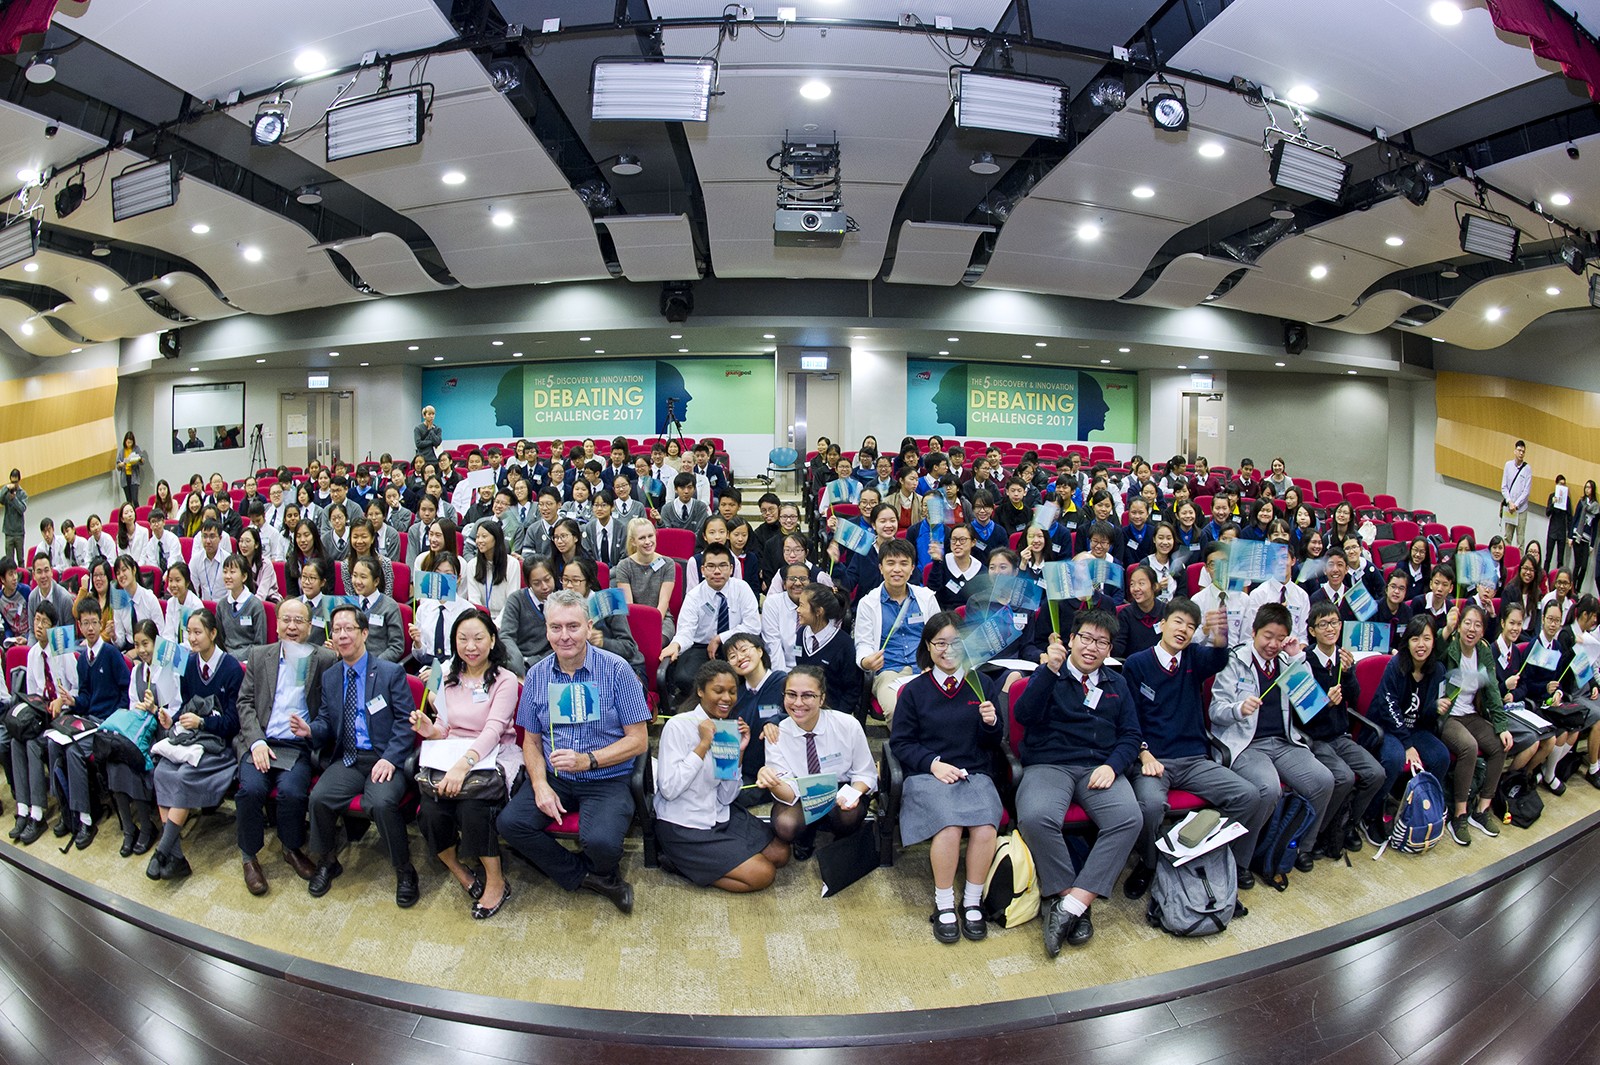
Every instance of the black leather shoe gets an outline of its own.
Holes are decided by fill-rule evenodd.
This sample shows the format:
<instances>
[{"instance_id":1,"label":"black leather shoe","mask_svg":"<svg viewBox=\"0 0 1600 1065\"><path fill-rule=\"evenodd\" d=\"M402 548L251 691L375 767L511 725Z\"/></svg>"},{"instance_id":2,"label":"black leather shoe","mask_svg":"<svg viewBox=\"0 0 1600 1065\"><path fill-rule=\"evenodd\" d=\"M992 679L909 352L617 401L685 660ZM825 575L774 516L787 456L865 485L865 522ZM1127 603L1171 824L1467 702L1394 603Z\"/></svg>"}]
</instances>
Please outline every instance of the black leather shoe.
<instances>
[{"instance_id":1,"label":"black leather shoe","mask_svg":"<svg viewBox=\"0 0 1600 1065\"><path fill-rule=\"evenodd\" d=\"M1360 831L1354 823L1346 826L1343 844L1345 852L1360 852L1364 846L1364 842Z\"/></svg>"},{"instance_id":2,"label":"black leather shoe","mask_svg":"<svg viewBox=\"0 0 1600 1065\"><path fill-rule=\"evenodd\" d=\"M1047 955L1052 958L1058 957L1067 932L1068 922L1072 919L1062 907L1059 899L1051 899L1044 903L1043 922L1043 931L1044 945Z\"/></svg>"},{"instance_id":3,"label":"black leather shoe","mask_svg":"<svg viewBox=\"0 0 1600 1065\"><path fill-rule=\"evenodd\" d=\"M409 908L415 905L420 899L420 891L417 871L413 868L397 871L396 903L399 908Z\"/></svg>"},{"instance_id":4,"label":"black leather shoe","mask_svg":"<svg viewBox=\"0 0 1600 1065\"><path fill-rule=\"evenodd\" d=\"M310 896L318 898L325 896L330 889L332 881L343 873L342 865L335 859L320 864L308 884L308 889Z\"/></svg>"},{"instance_id":5,"label":"black leather shoe","mask_svg":"<svg viewBox=\"0 0 1600 1065\"><path fill-rule=\"evenodd\" d=\"M1250 869L1241 866L1236 868L1236 874L1237 888L1240 890L1248 890L1253 889L1256 883L1255 875Z\"/></svg>"},{"instance_id":6,"label":"black leather shoe","mask_svg":"<svg viewBox=\"0 0 1600 1065\"><path fill-rule=\"evenodd\" d=\"M1127 899L1139 899L1147 892L1153 880L1155 870L1141 861L1129 874L1124 883L1123 892Z\"/></svg>"},{"instance_id":7,"label":"black leather shoe","mask_svg":"<svg viewBox=\"0 0 1600 1065\"><path fill-rule=\"evenodd\" d=\"M14 827L8 832L8 838L14 841L19 839L29 818L19 813L16 817Z\"/></svg>"},{"instance_id":8,"label":"black leather shoe","mask_svg":"<svg viewBox=\"0 0 1600 1065\"><path fill-rule=\"evenodd\" d=\"M81 850L87 849L96 837L98 830L97 826L92 823L86 824L80 823L74 838L73 843L76 849Z\"/></svg>"},{"instance_id":9,"label":"black leather shoe","mask_svg":"<svg viewBox=\"0 0 1600 1065\"><path fill-rule=\"evenodd\" d=\"M948 945L957 943L960 939L962 934L958 926L958 920L957 911L953 909L941 909L934 912L930 917L934 938L941 943ZM950 920L942 919L948 913Z\"/></svg>"},{"instance_id":10,"label":"black leather shoe","mask_svg":"<svg viewBox=\"0 0 1600 1065\"><path fill-rule=\"evenodd\" d=\"M53 835L57 838L65 838L72 835L74 831L73 824L74 820L69 813L64 812L58 819L53 828Z\"/></svg>"},{"instance_id":11,"label":"black leather shoe","mask_svg":"<svg viewBox=\"0 0 1600 1065\"><path fill-rule=\"evenodd\" d=\"M164 864L162 871L164 880L176 880L188 877L192 874L192 866L185 856L180 855L175 858L168 858Z\"/></svg>"},{"instance_id":12,"label":"black leather shoe","mask_svg":"<svg viewBox=\"0 0 1600 1065\"><path fill-rule=\"evenodd\" d=\"M812 858L814 851L814 845L795 842L791 844L791 858L797 862L804 862Z\"/></svg>"},{"instance_id":13,"label":"black leather shoe","mask_svg":"<svg viewBox=\"0 0 1600 1065\"><path fill-rule=\"evenodd\" d=\"M146 869L146 874L149 879L158 881L163 879L166 865L166 858L159 850L152 854Z\"/></svg>"},{"instance_id":14,"label":"black leather shoe","mask_svg":"<svg viewBox=\"0 0 1600 1065\"><path fill-rule=\"evenodd\" d=\"M471 917L476 920L485 920L492 917L498 913L510 899L512 893L510 883L504 882L502 897L493 907L486 907L479 903L475 903L471 908Z\"/></svg>"},{"instance_id":15,"label":"black leather shoe","mask_svg":"<svg viewBox=\"0 0 1600 1065\"><path fill-rule=\"evenodd\" d=\"M1090 910L1086 909L1084 913L1074 918L1070 918L1066 931L1065 940L1067 944L1076 947L1086 944L1093 937L1093 929Z\"/></svg>"},{"instance_id":16,"label":"black leather shoe","mask_svg":"<svg viewBox=\"0 0 1600 1065\"><path fill-rule=\"evenodd\" d=\"M132 832L126 832L124 833L119 853L120 857L126 858L132 855L134 846L136 839L136 833Z\"/></svg>"},{"instance_id":17,"label":"black leather shoe","mask_svg":"<svg viewBox=\"0 0 1600 1065\"><path fill-rule=\"evenodd\" d=\"M140 830L132 846L132 855L142 855L150 851L157 837L157 829L152 825Z\"/></svg>"},{"instance_id":18,"label":"black leather shoe","mask_svg":"<svg viewBox=\"0 0 1600 1065\"><path fill-rule=\"evenodd\" d=\"M987 924L981 908L976 906L968 906L961 909L959 922L962 936L971 941L981 941L987 937Z\"/></svg>"},{"instance_id":19,"label":"black leather shoe","mask_svg":"<svg viewBox=\"0 0 1600 1065\"><path fill-rule=\"evenodd\" d=\"M604 878L590 871L581 882L580 888L598 894L612 902L618 910L625 914L632 914L634 897L632 885L621 878L619 873L614 873L608 878Z\"/></svg>"},{"instance_id":20,"label":"black leather shoe","mask_svg":"<svg viewBox=\"0 0 1600 1065\"><path fill-rule=\"evenodd\" d=\"M18 842L24 845L29 845L37 841L44 833L47 827L44 821L30 818L26 823L20 836Z\"/></svg>"},{"instance_id":21,"label":"black leather shoe","mask_svg":"<svg viewBox=\"0 0 1600 1065\"><path fill-rule=\"evenodd\" d=\"M1294 868L1300 872L1305 873L1312 871L1314 864L1314 857L1311 852L1308 851L1299 853L1294 862Z\"/></svg>"},{"instance_id":22,"label":"black leather shoe","mask_svg":"<svg viewBox=\"0 0 1600 1065\"><path fill-rule=\"evenodd\" d=\"M485 883L482 871L474 871L470 885L466 886L464 890L472 901L476 902L481 899L485 888Z\"/></svg>"}]
</instances>

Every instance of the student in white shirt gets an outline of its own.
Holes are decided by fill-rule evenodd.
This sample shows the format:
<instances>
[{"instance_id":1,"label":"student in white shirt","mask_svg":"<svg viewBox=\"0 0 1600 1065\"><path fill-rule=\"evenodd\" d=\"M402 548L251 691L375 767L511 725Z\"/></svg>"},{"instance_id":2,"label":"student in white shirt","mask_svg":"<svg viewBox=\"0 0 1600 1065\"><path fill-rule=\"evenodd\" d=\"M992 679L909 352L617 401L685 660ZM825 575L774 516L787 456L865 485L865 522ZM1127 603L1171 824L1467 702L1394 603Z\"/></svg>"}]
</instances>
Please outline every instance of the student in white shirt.
<instances>
[{"instance_id":1,"label":"student in white shirt","mask_svg":"<svg viewBox=\"0 0 1600 1065\"><path fill-rule=\"evenodd\" d=\"M1293 552L1289 549L1284 578L1273 578L1258 585L1247 595L1244 616L1253 619L1260 606L1269 602L1280 603L1288 608L1291 619L1291 635L1303 645L1309 645L1307 628L1310 611L1309 597L1305 590L1292 582ZM1287 531L1273 533L1268 543L1281 543L1288 549Z\"/></svg>"},{"instance_id":2,"label":"student in white shirt","mask_svg":"<svg viewBox=\"0 0 1600 1065\"><path fill-rule=\"evenodd\" d=\"M798 607L801 591L810 582L809 567L801 563L786 566L782 575L782 591L768 594L763 603L761 613L761 635L774 670L786 672L798 663L797 631L799 626Z\"/></svg>"},{"instance_id":3,"label":"student in white shirt","mask_svg":"<svg viewBox=\"0 0 1600 1065\"><path fill-rule=\"evenodd\" d=\"M663 728L660 739L655 801L661 868L680 875L701 887L712 886L740 894L770 887L778 870L789 861L789 845L774 838L772 829L736 803L740 788L739 760L752 738L747 723L736 721L740 742L729 779L719 779L712 750L716 721L729 719L737 697L738 679L732 668L723 661L707 661L696 670L693 687L699 703L691 710L672 716Z\"/></svg>"},{"instance_id":4,"label":"student in white shirt","mask_svg":"<svg viewBox=\"0 0 1600 1065\"><path fill-rule=\"evenodd\" d=\"M755 595L743 580L733 577L732 551L724 544L711 544L703 552L703 580L685 595L673 640L662 649L661 660L676 663L671 675L668 701L676 706L691 686L701 664L716 654L723 639L735 632L759 632L761 623Z\"/></svg>"},{"instance_id":5,"label":"student in white shirt","mask_svg":"<svg viewBox=\"0 0 1600 1065\"><path fill-rule=\"evenodd\" d=\"M129 555L123 555L117 559L113 571L118 588L127 593L131 603L126 609L113 609L113 642L125 652L134 646L134 630L138 622L148 620L155 622L158 628L164 616L161 604L154 593L139 584L137 566Z\"/></svg>"},{"instance_id":6,"label":"student in white shirt","mask_svg":"<svg viewBox=\"0 0 1600 1065\"><path fill-rule=\"evenodd\" d=\"M827 697L824 673L820 667L807 665L792 668L784 680L784 720L763 730L766 762L757 775L757 783L773 793L772 828L777 839L791 845L798 861L811 851L817 830L826 826L836 837L850 835L861 827L879 779L862 725L855 718L824 706ZM835 803L823 818L807 825L796 785L798 777L812 774L811 761L814 750L817 772L836 774L839 786Z\"/></svg>"},{"instance_id":7,"label":"student in white shirt","mask_svg":"<svg viewBox=\"0 0 1600 1065\"><path fill-rule=\"evenodd\" d=\"M221 542L223 534L216 522L208 521L202 525L200 536L195 541L189 568L194 580L194 590L202 600L216 602L226 594L222 573L223 562L232 552L231 544L225 549Z\"/></svg>"},{"instance_id":8,"label":"student in white shirt","mask_svg":"<svg viewBox=\"0 0 1600 1065\"><path fill-rule=\"evenodd\" d=\"M1234 647L1244 643L1250 636L1250 622L1255 616L1253 609L1248 608L1248 596L1243 592L1230 593L1216 585L1213 580L1217 566L1225 564L1228 549L1224 540L1210 542L1206 549L1206 563L1200 574L1203 586L1192 598L1200 609L1203 617L1210 617L1213 611L1224 610L1227 620L1227 646Z\"/></svg>"},{"instance_id":9,"label":"student in white shirt","mask_svg":"<svg viewBox=\"0 0 1600 1065\"><path fill-rule=\"evenodd\" d=\"M151 510L149 518L150 530L139 554L135 556L139 565L154 567L164 575L168 566L174 562L182 560L182 548L178 537L167 527L165 518L159 510Z\"/></svg>"},{"instance_id":10,"label":"student in white shirt","mask_svg":"<svg viewBox=\"0 0 1600 1065\"><path fill-rule=\"evenodd\" d=\"M192 590L189 566L185 562L179 561L171 564L166 573L166 585L168 593L164 614L160 624L160 637L170 640L182 640L187 647L188 639L186 624L187 615L204 607L203 600Z\"/></svg>"}]
</instances>

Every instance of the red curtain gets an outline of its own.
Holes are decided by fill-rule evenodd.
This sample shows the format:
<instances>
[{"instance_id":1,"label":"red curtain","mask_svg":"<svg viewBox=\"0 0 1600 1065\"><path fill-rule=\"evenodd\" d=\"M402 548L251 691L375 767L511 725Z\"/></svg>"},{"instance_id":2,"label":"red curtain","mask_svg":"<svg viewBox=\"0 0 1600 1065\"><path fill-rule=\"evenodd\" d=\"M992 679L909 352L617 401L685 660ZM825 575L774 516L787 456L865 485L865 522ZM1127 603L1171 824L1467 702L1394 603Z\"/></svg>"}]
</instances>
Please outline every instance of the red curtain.
<instances>
[{"instance_id":1,"label":"red curtain","mask_svg":"<svg viewBox=\"0 0 1600 1065\"><path fill-rule=\"evenodd\" d=\"M39 38L29 46L36 48L48 29L58 0L10 0L0 12L0 55L15 55L23 48L24 38L32 36Z\"/></svg>"},{"instance_id":2,"label":"red curtain","mask_svg":"<svg viewBox=\"0 0 1600 1065\"><path fill-rule=\"evenodd\" d=\"M1600 102L1600 47L1568 15L1546 0L1486 0L1493 22L1499 29L1529 37L1533 52L1538 56L1558 62L1568 77L1584 81L1588 85L1591 98Z\"/></svg>"}]
</instances>

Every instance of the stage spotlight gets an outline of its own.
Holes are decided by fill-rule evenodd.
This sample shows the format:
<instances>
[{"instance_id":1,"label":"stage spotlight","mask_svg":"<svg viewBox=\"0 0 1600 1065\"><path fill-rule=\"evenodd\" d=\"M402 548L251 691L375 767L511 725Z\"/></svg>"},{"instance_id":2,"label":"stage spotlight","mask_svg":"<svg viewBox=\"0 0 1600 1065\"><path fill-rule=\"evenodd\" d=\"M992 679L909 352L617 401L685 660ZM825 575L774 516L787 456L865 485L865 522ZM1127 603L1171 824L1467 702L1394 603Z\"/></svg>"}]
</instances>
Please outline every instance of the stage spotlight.
<instances>
[{"instance_id":1,"label":"stage spotlight","mask_svg":"<svg viewBox=\"0 0 1600 1065\"><path fill-rule=\"evenodd\" d=\"M288 114L293 104L275 96L272 100L261 102L251 126L251 139L253 144L259 146L269 146L279 143L286 132Z\"/></svg>"},{"instance_id":2,"label":"stage spotlight","mask_svg":"<svg viewBox=\"0 0 1600 1065\"><path fill-rule=\"evenodd\" d=\"M1153 96L1148 94L1143 104L1157 130L1168 132L1180 132L1188 129L1189 121L1185 89L1159 79L1149 88L1158 90Z\"/></svg>"},{"instance_id":3,"label":"stage spotlight","mask_svg":"<svg viewBox=\"0 0 1600 1065\"><path fill-rule=\"evenodd\" d=\"M694 304L691 284L687 282L668 282L663 284L660 300L660 311L669 323L684 323L692 313Z\"/></svg>"}]
</instances>

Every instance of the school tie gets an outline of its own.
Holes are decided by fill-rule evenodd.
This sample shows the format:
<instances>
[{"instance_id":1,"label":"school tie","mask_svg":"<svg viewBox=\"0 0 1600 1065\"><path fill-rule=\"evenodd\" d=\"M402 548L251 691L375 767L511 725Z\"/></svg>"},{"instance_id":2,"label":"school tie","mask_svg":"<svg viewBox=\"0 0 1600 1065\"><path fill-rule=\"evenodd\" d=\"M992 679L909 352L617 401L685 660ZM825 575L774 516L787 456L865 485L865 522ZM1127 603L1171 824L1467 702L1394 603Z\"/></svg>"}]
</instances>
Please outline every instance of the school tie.
<instances>
[{"instance_id":1,"label":"school tie","mask_svg":"<svg viewBox=\"0 0 1600 1065\"><path fill-rule=\"evenodd\" d=\"M820 774L820 760L816 742L815 732L805 732L806 744L807 769L809 774Z\"/></svg>"},{"instance_id":2,"label":"school tie","mask_svg":"<svg viewBox=\"0 0 1600 1065\"><path fill-rule=\"evenodd\" d=\"M158 541L158 550L157 555L158 563L158 567L164 575L167 567L165 560L166 555L163 542Z\"/></svg>"},{"instance_id":3,"label":"school tie","mask_svg":"<svg viewBox=\"0 0 1600 1065\"><path fill-rule=\"evenodd\" d=\"M600 532L599 550L600 560L609 563L608 532L603 526Z\"/></svg>"},{"instance_id":4,"label":"school tie","mask_svg":"<svg viewBox=\"0 0 1600 1065\"><path fill-rule=\"evenodd\" d=\"M345 750L341 763L347 767L354 766L356 759L356 724L359 711L359 693L357 685L357 673L355 668L346 666L346 675L341 733L341 743Z\"/></svg>"},{"instance_id":5,"label":"school tie","mask_svg":"<svg viewBox=\"0 0 1600 1065\"><path fill-rule=\"evenodd\" d=\"M211 674L209 664L202 663L200 672L203 683L209 682Z\"/></svg>"},{"instance_id":6,"label":"school tie","mask_svg":"<svg viewBox=\"0 0 1600 1065\"><path fill-rule=\"evenodd\" d=\"M958 688L960 683L958 678L952 676L943 681L943 690L947 696L954 696Z\"/></svg>"},{"instance_id":7,"label":"school tie","mask_svg":"<svg viewBox=\"0 0 1600 1065\"><path fill-rule=\"evenodd\" d=\"M1179 662L1178 656L1173 656L1165 668L1169 675L1176 675Z\"/></svg>"},{"instance_id":8,"label":"school tie","mask_svg":"<svg viewBox=\"0 0 1600 1065\"><path fill-rule=\"evenodd\" d=\"M730 613L726 596L721 592L716 592L717 601L716 632L721 633L726 631L730 626Z\"/></svg>"},{"instance_id":9,"label":"school tie","mask_svg":"<svg viewBox=\"0 0 1600 1065\"><path fill-rule=\"evenodd\" d=\"M1286 586L1280 588L1280 593L1279 604L1286 604Z\"/></svg>"},{"instance_id":10,"label":"school tie","mask_svg":"<svg viewBox=\"0 0 1600 1065\"><path fill-rule=\"evenodd\" d=\"M445 612L441 603L438 613L435 629L434 644L436 657L446 657L445 639Z\"/></svg>"}]
</instances>

